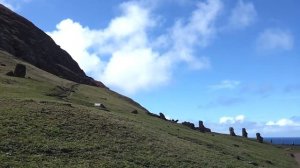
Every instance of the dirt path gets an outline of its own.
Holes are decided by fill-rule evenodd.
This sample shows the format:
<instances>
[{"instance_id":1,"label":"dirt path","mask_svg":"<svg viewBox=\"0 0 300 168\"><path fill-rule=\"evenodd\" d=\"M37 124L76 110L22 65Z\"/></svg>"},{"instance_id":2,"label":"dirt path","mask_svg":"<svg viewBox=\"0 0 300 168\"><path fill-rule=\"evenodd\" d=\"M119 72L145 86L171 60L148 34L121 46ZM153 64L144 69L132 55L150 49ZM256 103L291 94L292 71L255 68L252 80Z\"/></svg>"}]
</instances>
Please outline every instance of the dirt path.
<instances>
[{"instance_id":1,"label":"dirt path","mask_svg":"<svg viewBox=\"0 0 300 168\"><path fill-rule=\"evenodd\" d=\"M294 154L296 161L298 162L299 168L300 166L300 153L296 153Z\"/></svg>"}]
</instances>

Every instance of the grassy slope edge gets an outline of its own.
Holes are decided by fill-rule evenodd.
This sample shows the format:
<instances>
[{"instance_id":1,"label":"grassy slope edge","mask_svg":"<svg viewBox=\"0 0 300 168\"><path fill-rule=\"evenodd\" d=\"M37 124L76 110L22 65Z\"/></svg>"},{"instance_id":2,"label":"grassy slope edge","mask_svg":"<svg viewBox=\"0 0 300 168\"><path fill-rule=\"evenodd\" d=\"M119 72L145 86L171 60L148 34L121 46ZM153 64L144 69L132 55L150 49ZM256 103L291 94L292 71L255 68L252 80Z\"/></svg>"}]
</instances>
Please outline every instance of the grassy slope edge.
<instances>
[{"instance_id":1,"label":"grassy slope edge","mask_svg":"<svg viewBox=\"0 0 300 168\"><path fill-rule=\"evenodd\" d=\"M202 133L191 130L181 125L168 122L147 115L145 111L107 89L81 85L62 79L16 59L4 52L0 52L0 68L0 167L57 167L61 166L68 167L255 167L256 163L260 167L274 167L289 168L296 167L296 162L283 150L267 144L260 144L254 141L239 137L231 137L226 135ZM28 70L26 78L18 78L6 76L5 73L13 69L17 62L25 64ZM102 102L111 112L104 111L93 107L93 102ZM131 114L133 109L138 109L138 114Z\"/></svg>"}]
</instances>

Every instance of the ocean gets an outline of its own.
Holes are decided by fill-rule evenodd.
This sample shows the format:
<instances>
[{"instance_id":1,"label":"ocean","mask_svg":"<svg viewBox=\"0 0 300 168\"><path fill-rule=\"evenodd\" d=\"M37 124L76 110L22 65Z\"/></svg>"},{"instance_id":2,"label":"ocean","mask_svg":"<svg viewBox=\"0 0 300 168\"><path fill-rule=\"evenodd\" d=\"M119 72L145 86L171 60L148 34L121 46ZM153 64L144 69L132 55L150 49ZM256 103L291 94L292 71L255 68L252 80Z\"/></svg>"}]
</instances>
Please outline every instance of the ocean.
<instances>
[{"instance_id":1,"label":"ocean","mask_svg":"<svg viewBox=\"0 0 300 168\"><path fill-rule=\"evenodd\" d=\"M300 145L300 137L264 137L264 140L265 142L269 142L273 144L282 145Z\"/></svg>"}]
</instances>

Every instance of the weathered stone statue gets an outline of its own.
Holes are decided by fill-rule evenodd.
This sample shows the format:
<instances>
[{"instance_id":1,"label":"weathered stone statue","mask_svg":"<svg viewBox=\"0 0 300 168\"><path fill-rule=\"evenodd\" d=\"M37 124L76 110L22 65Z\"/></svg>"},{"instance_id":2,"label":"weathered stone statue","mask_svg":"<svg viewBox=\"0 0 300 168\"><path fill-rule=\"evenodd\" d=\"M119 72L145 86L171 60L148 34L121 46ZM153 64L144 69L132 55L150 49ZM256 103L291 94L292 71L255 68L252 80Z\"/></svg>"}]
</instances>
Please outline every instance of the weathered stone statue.
<instances>
[{"instance_id":1,"label":"weathered stone statue","mask_svg":"<svg viewBox=\"0 0 300 168\"><path fill-rule=\"evenodd\" d=\"M203 121L199 121L199 128L198 128L200 132L204 133L207 132L211 132L211 130L210 129L205 127L203 123Z\"/></svg>"},{"instance_id":2,"label":"weathered stone statue","mask_svg":"<svg viewBox=\"0 0 300 168\"><path fill-rule=\"evenodd\" d=\"M16 77L20 77L24 78L26 74L26 66L22 64L17 64L14 71L14 76Z\"/></svg>"},{"instance_id":3,"label":"weathered stone statue","mask_svg":"<svg viewBox=\"0 0 300 168\"><path fill-rule=\"evenodd\" d=\"M195 129L195 125L193 123L187 122L186 121L181 124L184 125L192 129Z\"/></svg>"},{"instance_id":4,"label":"weathered stone statue","mask_svg":"<svg viewBox=\"0 0 300 168\"><path fill-rule=\"evenodd\" d=\"M164 120L168 120L164 117L166 116L162 113L159 113L159 118L163 119Z\"/></svg>"},{"instance_id":5,"label":"weathered stone statue","mask_svg":"<svg viewBox=\"0 0 300 168\"><path fill-rule=\"evenodd\" d=\"M248 134L245 128L242 128L242 136L246 138L248 138Z\"/></svg>"},{"instance_id":6,"label":"weathered stone statue","mask_svg":"<svg viewBox=\"0 0 300 168\"><path fill-rule=\"evenodd\" d=\"M233 127L229 127L229 131L231 136L236 136L235 131L234 133L234 128Z\"/></svg>"},{"instance_id":7,"label":"weathered stone statue","mask_svg":"<svg viewBox=\"0 0 300 168\"><path fill-rule=\"evenodd\" d=\"M263 137L261 137L260 133L256 133L256 138L258 142L263 143Z\"/></svg>"}]
</instances>

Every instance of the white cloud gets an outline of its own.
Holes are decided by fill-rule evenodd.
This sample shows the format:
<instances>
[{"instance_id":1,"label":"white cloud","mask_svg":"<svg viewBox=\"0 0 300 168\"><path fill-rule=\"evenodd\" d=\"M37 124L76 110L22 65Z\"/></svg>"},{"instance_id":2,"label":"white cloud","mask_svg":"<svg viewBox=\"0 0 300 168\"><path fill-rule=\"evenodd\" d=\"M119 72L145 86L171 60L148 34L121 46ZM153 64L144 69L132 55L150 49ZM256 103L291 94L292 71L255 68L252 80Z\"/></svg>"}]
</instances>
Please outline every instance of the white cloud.
<instances>
[{"instance_id":1,"label":"white cloud","mask_svg":"<svg viewBox=\"0 0 300 168\"><path fill-rule=\"evenodd\" d=\"M242 123L243 121L244 123L245 117L244 115L239 115L235 117L235 121L238 122Z\"/></svg>"},{"instance_id":2,"label":"white cloud","mask_svg":"<svg viewBox=\"0 0 300 168\"><path fill-rule=\"evenodd\" d=\"M230 27L239 28L247 27L248 26L252 24L255 20L257 16L257 13L253 4L254 3L248 2L244 2L243 0L239 0L235 8L232 10L231 15L229 21Z\"/></svg>"},{"instance_id":3,"label":"white cloud","mask_svg":"<svg viewBox=\"0 0 300 168\"><path fill-rule=\"evenodd\" d=\"M194 68L198 69L207 68L210 66L208 61L206 57L202 57L202 61L195 59L194 55L195 53L195 47L199 46L204 47L208 45L211 40L214 36L216 32L214 24L216 19L220 12L222 8L222 4L220 0L209 0L206 2L199 2L197 5L197 9L193 12L191 16L186 24L182 19L177 21L172 29L171 35L171 39L174 43L173 49L171 54L176 54L183 60L187 62L192 64Z\"/></svg>"},{"instance_id":4,"label":"white cloud","mask_svg":"<svg viewBox=\"0 0 300 168\"><path fill-rule=\"evenodd\" d=\"M229 117L223 116L225 117L221 117L219 120L219 123L222 124L233 124L235 122L233 117Z\"/></svg>"},{"instance_id":5,"label":"white cloud","mask_svg":"<svg viewBox=\"0 0 300 168\"><path fill-rule=\"evenodd\" d=\"M120 87L126 91L131 93L141 89L147 89L151 87L163 84L169 80L170 66L168 61L164 57L159 55L148 48L143 48L139 49L129 50L123 50L114 52L111 59L107 65L103 73L99 78L103 80L107 84L111 86Z\"/></svg>"},{"instance_id":6,"label":"white cloud","mask_svg":"<svg viewBox=\"0 0 300 168\"><path fill-rule=\"evenodd\" d=\"M272 29L267 29L260 34L257 40L257 49L260 51L286 50L290 50L293 48L294 44L294 40L293 36L289 31L280 29L276 29L270 28Z\"/></svg>"},{"instance_id":7,"label":"white cloud","mask_svg":"<svg viewBox=\"0 0 300 168\"><path fill-rule=\"evenodd\" d=\"M75 22L70 19L66 19L62 21L55 27L58 29L50 33L48 33L62 48L69 52L75 61L77 61L81 67L82 68L88 73L94 73L101 72L101 69L99 72L99 68L103 67L104 65L95 53L91 53L87 51L93 44L94 43L93 38L94 37L96 32L92 30L91 30L87 27L82 27L79 23Z\"/></svg>"},{"instance_id":8,"label":"white cloud","mask_svg":"<svg viewBox=\"0 0 300 168\"><path fill-rule=\"evenodd\" d=\"M234 117L230 117L226 116L220 118L219 121L220 124L230 124L243 123L245 120L245 116L243 115L238 115Z\"/></svg>"},{"instance_id":9,"label":"white cloud","mask_svg":"<svg viewBox=\"0 0 300 168\"><path fill-rule=\"evenodd\" d=\"M269 121L265 124L268 126L282 126L280 127L287 126L300 126L300 122L296 122L290 119L283 118L277 121Z\"/></svg>"},{"instance_id":10,"label":"white cloud","mask_svg":"<svg viewBox=\"0 0 300 168\"><path fill-rule=\"evenodd\" d=\"M172 28L166 29L171 31L153 38L149 32L157 27L158 22L151 9L140 2L136 1L123 2L120 6L122 14L118 17L112 19L107 27L103 29L93 30L69 19L65 19L58 24L56 30L48 33L61 47L70 53L83 69L87 73L98 80L100 80L109 86L126 93L133 93L139 90L144 90L166 84L171 78L173 69L180 63L186 63L190 68L197 69L204 69L210 67L209 58L196 56L194 49L199 46L206 47L214 33L214 21L221 8L221 2L218 0L209 0L206 2L199 2L196 9L186 23L182 20L177 22ZM158 47L161 43L166 45ZM164 50L159 48L164 46Z\"/></svg>"},{"instance_id":11,"label":"white cloud","mask_svg":"<svg viewBox=\"0 0 300 168\"><path fill-rule=\"evenodd\" d=\"M213 90L228 89L234 89L240 86L241 82L240 81L232 80L224 80L222 81L218 84L209 86L209 88L213 89Z\"/></svg>"}]
</instances>

